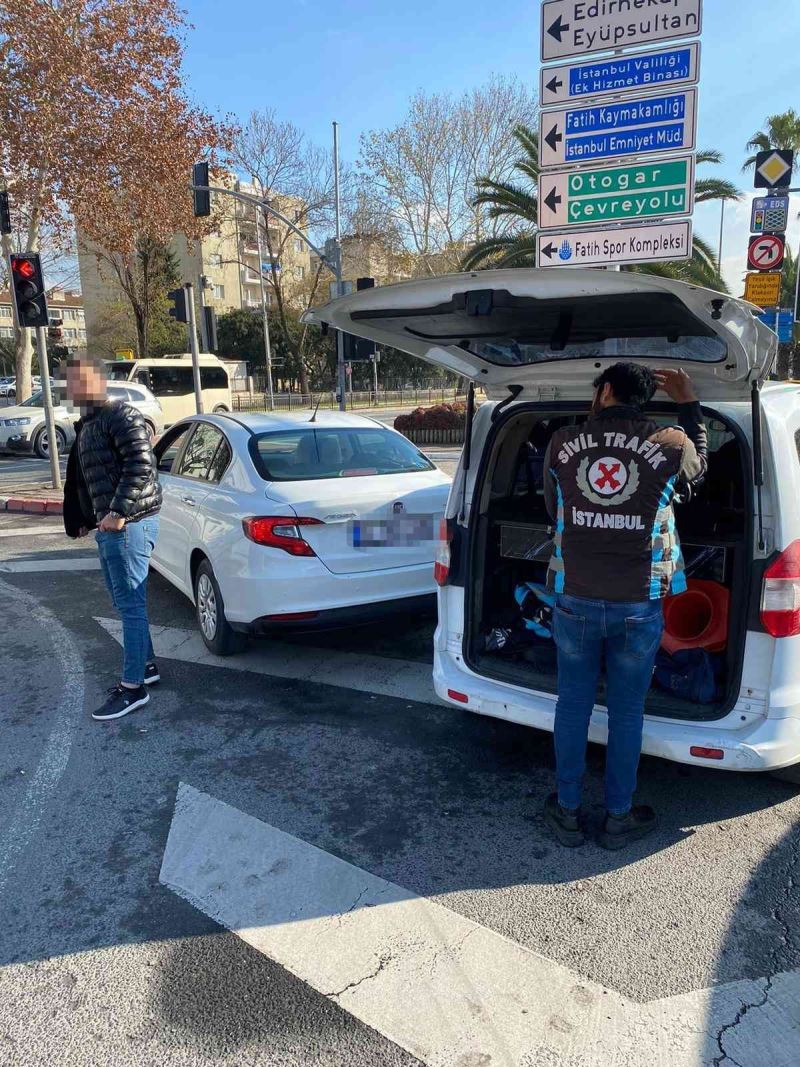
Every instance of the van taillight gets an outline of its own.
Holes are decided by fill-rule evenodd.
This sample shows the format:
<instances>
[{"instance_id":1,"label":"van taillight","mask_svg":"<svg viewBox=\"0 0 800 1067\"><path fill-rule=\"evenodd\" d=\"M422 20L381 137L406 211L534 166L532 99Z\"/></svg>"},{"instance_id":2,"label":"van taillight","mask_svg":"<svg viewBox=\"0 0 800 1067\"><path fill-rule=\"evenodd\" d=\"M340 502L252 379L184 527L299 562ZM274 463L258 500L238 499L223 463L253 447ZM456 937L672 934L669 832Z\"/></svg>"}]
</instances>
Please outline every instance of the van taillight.
<instances>
[{"instance_id":1,"label":"van taillight","mask_svg":"<svg viewBox=\"0 0 800 1067\"><path fill-rule=\"evenodd\" d=\"M440 522L439 538L435 552L434 569L434 577L437 584L443 586L447 585L450 570L452 533L446 518L442 518Z\"/></svg>"},{"instance_id":2,"label":"van taillight","mask_svg":"<svg viewBox=\"0 0 800 1067\"><path fill-rule=\"evenodd\" d=\"M786 637L800 634L800 540L794 540L765 571L762 590L761 607L761 620L766 631L775 637Z\"/></svg>"}]
</instances>

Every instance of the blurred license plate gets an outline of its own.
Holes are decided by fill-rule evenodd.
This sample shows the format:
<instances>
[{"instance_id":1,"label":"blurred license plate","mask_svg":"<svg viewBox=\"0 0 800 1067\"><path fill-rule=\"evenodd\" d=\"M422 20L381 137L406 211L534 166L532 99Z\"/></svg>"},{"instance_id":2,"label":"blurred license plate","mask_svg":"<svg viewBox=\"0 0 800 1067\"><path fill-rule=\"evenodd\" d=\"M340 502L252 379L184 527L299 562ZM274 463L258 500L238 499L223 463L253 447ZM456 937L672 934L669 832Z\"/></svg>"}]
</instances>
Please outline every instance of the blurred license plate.
<instances>
[{"instance_id":1,"label":"blurred license plate","mask_svg":"<svg viewBox=\"0 0 800 1067\"><path fill-rule=\"evenodd\" d=\"M350 542L355 547L387 547L408 546L434 541L434 519L432 515L404 515L387 520L370 520L353 522L350 526Z\"/></svg>"}]
</instances>

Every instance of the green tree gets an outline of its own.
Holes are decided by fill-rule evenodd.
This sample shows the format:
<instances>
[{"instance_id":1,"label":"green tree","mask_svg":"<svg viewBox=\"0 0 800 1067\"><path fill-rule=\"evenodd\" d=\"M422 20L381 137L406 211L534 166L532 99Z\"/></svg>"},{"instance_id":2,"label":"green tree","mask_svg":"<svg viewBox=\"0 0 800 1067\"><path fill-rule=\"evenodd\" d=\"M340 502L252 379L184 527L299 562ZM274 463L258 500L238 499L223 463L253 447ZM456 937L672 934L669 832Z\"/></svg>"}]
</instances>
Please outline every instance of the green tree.
<instances>
[{"instance_id":1,"label":"green tree","mask_svg":"<svg viewBox=\"0 0 800 1067\"><path fill-rule=\"evenodd\" d=\"M784 112L769 116L765 120L764 129L757 131L746 144L746 149L754 152L745 161L742 169L746 171L754 167L757 153L771 149L791 150L795 152L795 171L800 167L800 115L791 108Z\"/></svg>"},{"instance_id":2,"label":"green tree","mask_svg":"<svg viewBox=\"0 0 800 1067\"><path fill-rule=\"evenodd\" d=\"M262 321L260 315L245 309L236 309L219 316L217 324L218 346L219 357L248 361L254 366L263 366L265 362L265 353Z\"/></svg>"},{"instance_id":3,"label":"green tree","mask_svg":"<svg viewBox=\"0 0 800 1067\"><path fill-rule=\"evenodd\" d=\"M511 219L514 224L511 233L486 239L475 244L463 259L463 269L471 270L489 267L531 267L536 265L536 234L538 226L537 184L539 175L538 152L538 134L528 127L520 125L515 128L514 135L522 151L516 164L514 179L500 182L488 176L478 179L475 204L488 208L488 215L495 219ZM647 273L683 280L726 291L713 250L702 238L695 236L692 260L651 264L627 268ZM741 194L733 184L724 179L704 177L696 180L695 197L697 202L739 199ZM697 165L722 163L722 155L716 149L697 152Z\"/></svg>"}]
</instances>

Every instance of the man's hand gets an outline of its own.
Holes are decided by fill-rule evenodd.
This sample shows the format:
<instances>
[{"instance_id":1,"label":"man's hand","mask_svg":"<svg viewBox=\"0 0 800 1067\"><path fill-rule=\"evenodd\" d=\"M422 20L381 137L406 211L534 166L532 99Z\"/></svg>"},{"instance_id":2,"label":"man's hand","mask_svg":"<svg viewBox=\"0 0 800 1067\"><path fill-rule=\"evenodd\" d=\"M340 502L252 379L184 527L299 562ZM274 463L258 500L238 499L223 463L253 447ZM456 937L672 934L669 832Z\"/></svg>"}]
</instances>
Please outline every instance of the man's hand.
<instances>
[{"instance_id":1,"label":"man's hand","mask_svg":"<svg viewBox=\"0 0 800 1067\"><path fill-rule=\"evenodd\" d=\"M677 370L665 369L655 371L654 376L660 390L664 392L677 404L696 402L697 398L691 378L681 367Z\"/></svg>"},{"instance_id":2,"label":"man's hand","mask_svg":"<svg viewBox=\"0 0 800 1067\"><path fill-rule=\"evenodd\" d=\"M98 528L100 531L107 532L118 532L122 530L125 524L125 519L121 517L113 517L109 514L106 514L101 521Z\"/></svg>"}]
</instances>

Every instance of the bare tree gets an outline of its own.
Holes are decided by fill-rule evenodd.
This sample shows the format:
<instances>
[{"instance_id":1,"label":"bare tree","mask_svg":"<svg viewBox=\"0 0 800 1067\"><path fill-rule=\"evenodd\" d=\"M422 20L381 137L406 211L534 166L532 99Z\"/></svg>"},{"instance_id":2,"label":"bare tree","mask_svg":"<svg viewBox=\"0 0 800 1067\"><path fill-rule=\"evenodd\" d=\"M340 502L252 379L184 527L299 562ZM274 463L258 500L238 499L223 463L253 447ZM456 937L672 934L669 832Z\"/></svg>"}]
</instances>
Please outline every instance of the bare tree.
<instances>
[{"instance_id":1,"label":"bare tree","mask_svg":"<svg viewBox=\"0 0 800 1067\"><path fill-rule=\"evenodd\" d=\"M512 171L518 150L512 132L518 123L534 124L539 106L533 93L517 79L494 77L486 84L455 98L447 94L429 94L419 91L411 100L406 118L394 128L369 132L361 137L360 188L369 191L369 200L380 199L383 216L392 223L403 245L417 255L419 272L433 274L456 268L465 249L476 241L502 234L510 224L507 220L491 218L487 210L474 204L476 178L489 174L497 180L504 180Z\"/></svg>"}]
</instances>

